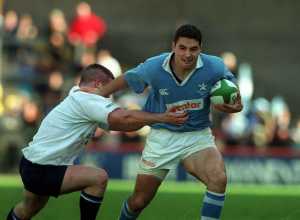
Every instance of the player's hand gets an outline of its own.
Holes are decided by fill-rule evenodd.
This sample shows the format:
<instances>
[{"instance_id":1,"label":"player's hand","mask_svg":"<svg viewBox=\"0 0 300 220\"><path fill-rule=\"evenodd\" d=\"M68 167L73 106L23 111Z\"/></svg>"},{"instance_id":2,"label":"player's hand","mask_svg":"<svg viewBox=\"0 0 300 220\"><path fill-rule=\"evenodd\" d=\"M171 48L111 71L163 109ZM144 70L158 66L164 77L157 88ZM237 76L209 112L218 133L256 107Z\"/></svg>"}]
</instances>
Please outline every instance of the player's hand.
<instances>
[{"instance_id":1,"label":"player's hand","mask_svg":"<svg viewBox=\"0 0 300 220\"><path fill-rule=\"evenodd\" d=\"M220 104L214 105L214 108L220 111L227 113L236 113L242 111L243 107L241 99L240 93L238 93L237 97L234 103L235 104Z\"/></svg>"},{"instance_id":2,"label":"player's hand","mask_svg":"<svg viewBox=\"0 0 300 220\"><path fill-rule=\"evenodd\" d=\"M175 112L168 112L162 113L162 122L167 123L169 123L177 125L181 125L185 123L188 118L188 115L186 111L181 113Z\"/></svg>"}]
</instances>

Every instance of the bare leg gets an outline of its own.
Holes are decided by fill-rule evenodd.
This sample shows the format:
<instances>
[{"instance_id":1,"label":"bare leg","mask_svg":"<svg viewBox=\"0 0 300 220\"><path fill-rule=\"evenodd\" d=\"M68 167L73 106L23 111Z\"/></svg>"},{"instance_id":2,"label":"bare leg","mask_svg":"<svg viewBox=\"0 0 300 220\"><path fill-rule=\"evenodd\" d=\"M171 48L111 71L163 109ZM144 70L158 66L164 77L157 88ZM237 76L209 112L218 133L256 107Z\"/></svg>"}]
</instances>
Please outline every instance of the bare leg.
<instances>
[{"instance_id":1,"label":"bare leg","mask_svg":"<svg viewBox=\"0 0 300 220\"><path fill-rule=\"evenodd\" d=\"M121 213L119 220L133 220L137 218L140 213L151 201L154 197L162 181L162 180L155 176L151 175L142 174L138 174L136 181L134 192L124 204L122 208Z\"/></svg>"},{"instance_id":2,"label":"bare leg","mask_svg":"<svg viewBox=\"0 0 300 220\"><path fill-rule=\"evenodd\" d=\"M45 206L49 199L49 197L47 196L40 196L32 193L26 190L25 189L23 200L15 206L14 211L14 212L17 216L19 218L23 220L26 220L31 218L35 215Z\"/></svg>"},{"instance_id":3,"label":"bare leg","mask_svg":"<svg viewBox=\"0 0 300 220\"><path fill-rule=\"evenodd\" d=\"M104 193L107 185L108 180L108 176L105 170L104 170L100 168L89 167L80 165L72 165L74 166L69 166L66 171L63 182L61 188L61 193L63 194L72 192L82 190L88 194L96 196L103 196Z\"/></svg>"},{"instance_id":4,"label":"bare leg","mask_svg":"<svg viewBox=\"0 0 300 220\"><path fill-rule=\"evenodd\" d=\"M182 163L187 172L188 172L195 177L200 180L206 185L208 190L219 193L224 193L226 188L227 180L224 163L223 159L219 151L215 147L210 147L195 153L184 159Z\"/></svg>"},{"instance_id":5,"label":"bare leg","mask_svg":"<svg viewBox=\"0 0 300 220\"><path fill-rule=\"evenodd\" d=\"M129 209L135 212L139 212L145 208L151 201L154 197L158 189L161 184L162 180L156 177L151 175L140 174L137 176L135 188L132 196L130 196L128 200Z\"/></svg>"},{"instance_id":6,"label":"bare leg","mask_svg":"<svg viewBox=\"0 0 300 220\"><path fill-rule=\"evenodd\" d=\"M182 162L186 170L191 174L203 182L207 187L207 191L204 196L202 208L201 213L201 219L204 220L210 219L211 220L220 220L222 208L224 203L227 180L224 163L221 154L216 148L212 147L200 151L195 153L188 157Z\"/></svg>"},{"instance_id":7,"label":"bare leg","mask_svg":"<svg viewBox=\"0 0 300 220\"><path fill-rule=\"evenodd\" d=\"M65 175L61 189L61 193L65 193L82 190L80 198L80 208L81 220L95 220L101 204L103 199L103 196L107 186L108 176L106 172L102 169L96 168L77 165L68 167L66 171Z\"/></svg>"}]
</instances>

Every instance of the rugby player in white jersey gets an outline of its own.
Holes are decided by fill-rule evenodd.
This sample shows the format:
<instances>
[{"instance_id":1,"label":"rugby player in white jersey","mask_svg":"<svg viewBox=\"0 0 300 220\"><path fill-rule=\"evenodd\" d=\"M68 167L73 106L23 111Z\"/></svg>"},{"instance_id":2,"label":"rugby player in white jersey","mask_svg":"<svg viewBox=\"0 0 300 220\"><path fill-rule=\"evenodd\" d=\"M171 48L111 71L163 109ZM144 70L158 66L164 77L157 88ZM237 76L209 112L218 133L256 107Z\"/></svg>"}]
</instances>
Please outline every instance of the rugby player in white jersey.
<instances>
[{"instance_id":1,"label":"rugby player in white jersey","mask_svg":"<svg viewBox=\"0 0 300 220\"><path fill-rule=\"evenodd\" d=\"M103 87L100 94L107 95L124 88L129 87L137 93L143 92L145 88L149 87L149 95L143 110L150 112L163 112L167 110L176 112L187 111L190 118L181 126L175 126L163 123L151 125L151 131L147 138L143 152L133 194L125 201L121 211L120 220L137 219L142 210L151 202L164 178L171 169L175 169L180 162L186 171L205 184L207 188L200 213L201 220L218 220L221 216L221 211L224 203L227 180L224 163L221 155L217 148L210 128L211 122L209 117L210 109L210 90L217 81L224 78L235 81L233 74L227 69L221 58L201 53L202 35L198 28L188 24L177 28L172 44L172 52L163 53L148 59L134 68L129 70L125 74ZM229 113L238 112L242 110L240 95L233 105L226 104L215 106L218 110Z\"/></svg>"},{"instance_id":2,"label":"rugby player in white jersey","mask_svg":"<svg viewBox=\"0 0 300 220\"><path fill-rule=\"evenodd\" d=\"M59 195L81 190L80 205L81 220L95 220L106 188L108 176L104 169L78 165L73 165L74 160L83 149L84 146L93 135L97 127L110 130L129 131L135 130L147 125L155 123L170 123L176 125L180 125L186 121L187 117L185 113L181 114L169 113L171 112L153 114L141 111L131 111L122 109L108 98L96 94L99 88L112 80L113 76L111 72L103 66L96 64L92 64L82 71L79 85L72 88L68 96L47 115L42 122L38 131L31 142L23 150L23 156L20 163L20 173L24 186L24 193L23 200L12 208L7 218L9 220L28 220L39 212L46 204L50 196L58 197Z\"/></svg>"}]
</instances>

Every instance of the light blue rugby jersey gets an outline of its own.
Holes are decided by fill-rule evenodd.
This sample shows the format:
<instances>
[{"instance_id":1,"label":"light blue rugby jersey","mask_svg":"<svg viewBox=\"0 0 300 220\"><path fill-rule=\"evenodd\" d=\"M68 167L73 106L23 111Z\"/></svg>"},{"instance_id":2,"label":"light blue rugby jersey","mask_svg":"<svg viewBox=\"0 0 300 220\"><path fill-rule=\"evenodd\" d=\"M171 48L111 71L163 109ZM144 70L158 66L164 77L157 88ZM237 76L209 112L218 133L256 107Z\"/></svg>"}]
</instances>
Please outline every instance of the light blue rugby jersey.
<instances>
[{"instance_id":1,"label":"light blue rugby jersey","mask_svg":"<svg viewBox=\"0 0 300 220\"><path fill-rule=\"evenodd\" d=\"M173 131L187 132L192 131L201 130L211 126L211 122L209 118L210 108L210 99L209 97L212 86L219 80L225 78L235 82L234 75L230 72L224 64L221 58L214 56L204 54L200 54L198 58L196 68L180 83L175 79L171 71L169 62L172 55L172 53L163 53L163 54L147 59L145 62L130 70L125 73L125 79L131 88L137 93L143 92L148 85L150 90L144 109L146 111L160 113L167 111L179 112L185 110L188 112L189 118L182 127L164 123L160 123L152 125L153 128L164 128Z\"/></svg>"}]
</instances>

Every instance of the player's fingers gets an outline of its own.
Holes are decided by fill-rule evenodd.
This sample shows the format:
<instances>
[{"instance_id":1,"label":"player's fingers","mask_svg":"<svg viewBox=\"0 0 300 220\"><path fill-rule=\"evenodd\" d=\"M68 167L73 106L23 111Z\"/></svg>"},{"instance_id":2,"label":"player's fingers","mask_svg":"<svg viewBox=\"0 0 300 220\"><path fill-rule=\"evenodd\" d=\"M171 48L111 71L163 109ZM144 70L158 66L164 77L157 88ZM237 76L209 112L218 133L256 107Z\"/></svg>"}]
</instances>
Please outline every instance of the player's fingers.
<instances>
[{"instance_id":1,"label":"player's fingers","mask_svg":"<svg viewBox=\"0 0 300 220\"><path fill-rule=\"evenodd\" d=\"M181 112L169 112L169 115L173 116L171 117L182 118L187 116L187 112L185 111Z\"/></svg>"},{"instance_id":2,"label":"player's fingers","mask_svg":"<svg viewBox=\"0 0 300 220\"><path fill-rule=\"evenodd\" d=\"M177 118L176 116L175 120L177 124L181 124L185 123L188 118L188 115L182 115L178 116L177 114Z\"/></svg>"},{"instance_id":3,"label":"player's fingers","mask_svg":"<svg viewBox=\"0 0 300 220\"><path fill-rule=\"evenodd\" d=\"M240 93L238 93L234 103L236 104L237 103L241 103L241 98Z\"/></svg>"},{"instance_id":4,"label":"player's fingers","mask_svg":"<svg viewBox=\"0 0 300 220\"><path fill-rule=\"evenodd\" d=\"M239 112L242 108L243 107L239 104L223 104L219 105L215 105L215 108L219 110L224 112L231 113Z\"/></svg>"},{"instance_id":5,"label":"player's fingers","mask_svg":"<svg viewBox=\"0 0 300 220\"><path fill-rule=\"evenodd\" d=\"M186 116L179 119L179 122L182 124L186 122L188 118L188 115L186 115Z\"/></svg>"},{"instance_id":6,"label":"player's fingers","mask_svg":"<svg viewBox=\"0 0 300 220\"><path fill-rule=\"evenodd\" d=\"M188 118L189 117L187 111L186 111L182 113L178 113L180 114L179 117L179 121L182 123L184 123Z\"/></svg>"}]
</instances>

